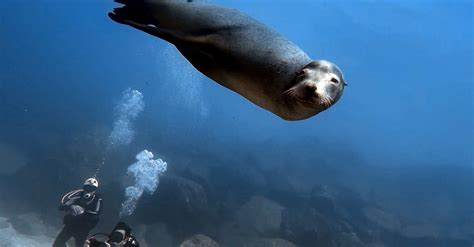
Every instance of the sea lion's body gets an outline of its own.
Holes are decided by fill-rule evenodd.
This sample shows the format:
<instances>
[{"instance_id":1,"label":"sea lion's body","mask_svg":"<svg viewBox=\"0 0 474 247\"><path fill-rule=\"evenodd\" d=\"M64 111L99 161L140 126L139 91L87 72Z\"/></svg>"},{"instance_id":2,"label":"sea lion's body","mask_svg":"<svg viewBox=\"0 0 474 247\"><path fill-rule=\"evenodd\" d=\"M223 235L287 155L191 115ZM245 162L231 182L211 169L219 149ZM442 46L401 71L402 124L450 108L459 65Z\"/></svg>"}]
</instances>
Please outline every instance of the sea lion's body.
<instances>
[{"instance_id":1,"label":"sea lion's body","mask_svg":"<svg viewBox=\"0 0 474 247\"><path fill-rule=\"evenodd\" d=\"M155 0L150 0L140 3L130 1L120 0L126 6L114 10L110 15L115 21L126 24L163 39L175 45L180 52L201 72L218 83L240 94L252 102L266 109L287 120L297 120L307 118L329 107L309 107L315 110L308 109L302 110L296 108L305 107L299 103L295 105L294 99L287 97L284 92L295 86L295 78L312 60L297 46L276 32L254 19L236 10L221 7L198 2Z\"/></svg>"}]
</instances>

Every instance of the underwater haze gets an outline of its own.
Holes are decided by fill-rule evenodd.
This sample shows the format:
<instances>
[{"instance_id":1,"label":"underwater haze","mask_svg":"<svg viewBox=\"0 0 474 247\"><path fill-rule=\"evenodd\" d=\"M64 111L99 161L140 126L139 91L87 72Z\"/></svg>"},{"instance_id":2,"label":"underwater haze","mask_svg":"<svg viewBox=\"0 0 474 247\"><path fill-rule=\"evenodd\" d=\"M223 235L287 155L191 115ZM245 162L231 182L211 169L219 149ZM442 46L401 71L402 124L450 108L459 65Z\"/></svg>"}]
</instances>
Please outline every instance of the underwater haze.
<instances>
[{"instance_id":1,"label":"underwater haze","mask_svg":"<svg viewBox=\"0 0 474 247\"><path fill-rule=\"evenodd\" d=\"M313 59L324 59L338 64L348 85L342 97L333 107L307 120L293 122L285 121L202 75L169 43L109 19L107 13L118 4L105 0L1 0L0 5L0 206L0 246L51 246L62 225L62 213L58 209L62 194L81 187L84 180L97 172L104 204L99 224L92 232L109 232L120 219L130 225L142 246L174 247L198 234L206 235L221 246L382 247L465 247L474 245L473 78L473 3L469 0L396 0L373 1L325 0L214 0L208 2L242 11L276 30L303 49ZM155 168L153 176L142 181L127 174L143 149L153 153L151 163L163 165ZM122 205L127 198L124 191L135 183L155 189L132 196L134 213L120 214ZM140 98L124 108L123 97L132 92ZM110 138L115 133L127 140L122 145L111 145Z\"/></svg>"}]
</instances>

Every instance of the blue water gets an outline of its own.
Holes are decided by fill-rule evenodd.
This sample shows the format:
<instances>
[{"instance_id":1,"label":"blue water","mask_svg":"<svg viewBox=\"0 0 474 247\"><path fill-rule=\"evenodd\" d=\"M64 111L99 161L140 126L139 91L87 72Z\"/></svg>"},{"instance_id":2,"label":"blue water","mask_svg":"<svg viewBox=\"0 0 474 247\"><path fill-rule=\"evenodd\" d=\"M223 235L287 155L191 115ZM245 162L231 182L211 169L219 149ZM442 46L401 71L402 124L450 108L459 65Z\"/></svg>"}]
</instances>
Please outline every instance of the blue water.
<instances>
[{"instance_id":1,"label":"blue water","mask_svg":"<svg viewBox=\"0 0 474 247\"><path fill-rule=\"evenodd\" d=\"M199 183L216 194L208 195L208 207L228 203L225 199L238 194L234 208L238 208L252 196L262 195L288 208L302 206L304 202L289 203L292 199L278 199L282 193L269 194L268 176L276 172L295 188L294 194L308 193L315 184L349 188L368 202L390 212L403 223L380 241L389 246L452 246L474 242L473 112L473 72L472 1L445 1L211 1L216 4L239 9L278 31L305 50L314 59L326 59L340 66L349 85L340 101L330 109L308 120L288 123L199 74L170 44L149 35L111 21L106 14L115 4L110 1L2 0L0 6L0 174L20 183L11 190L1 187L0 216L9 218L28 212L39 212L52 227L61 227L54 200L67 190L79 186L84 178L92 174L103 155L104 143L113 126L114 109L127 87L143 92L146 107L134 125L135 137L128 148L108 154L103 170L104 193L114 194L109 201L99 229L109 229L116 218L123 190L127 186L126 169L140 150L147 149L167 161L170 175L184 177L197 166L212 174ZM152 209L160 201L150 196L141 212L128 220L135 225L186 220L181 218L167 218ZM193 232L186 228L183 232L172 233L175 244ZM230 178L228 169L245 170L245 175ZM227 181L233 189L224 197L221 184ZM32 194L42 193L36 205L31 206ZM200 220L189 219L187 226L202 224ZM217 239L225 238L211 231L206 233ZM361 207L349 202L348 210ZM414 234L412 229L428 226ZM422 242L410 242L412 238Z\"/></svg>"}]
</instances>

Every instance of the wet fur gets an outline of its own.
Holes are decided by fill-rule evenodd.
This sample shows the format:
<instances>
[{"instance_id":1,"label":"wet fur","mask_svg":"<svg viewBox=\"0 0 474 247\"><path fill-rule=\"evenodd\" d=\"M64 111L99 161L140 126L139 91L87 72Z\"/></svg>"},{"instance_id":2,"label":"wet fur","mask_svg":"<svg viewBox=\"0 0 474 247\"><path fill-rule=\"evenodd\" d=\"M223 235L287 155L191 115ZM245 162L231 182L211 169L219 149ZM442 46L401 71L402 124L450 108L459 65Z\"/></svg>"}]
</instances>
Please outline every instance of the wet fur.
<instances>
[{"instance_id":1,"label":"wet fur","mask_svg":"<svg viewBox=\"0 0 474 247\"><path fill-rule=\"evenodd\" d=\"M116 2L126 5L115 9L108 15L116 22L128 25L174 44L177 48L191 63L194 67L210 78L222 85L240 94L252 102L266 109L287 120L300 120L313 116L331 105L327 99L322 98L316 103L317 107L311 106L312 102L306 100L293 89L296 84L296 79L298 74L306 65L312 61L302 50L279 34L252 18L236 10L224 8L203 3L197 3L186 1L173 1L157 0L151 1L117 0Z\"/></svg>"}]
</instances>

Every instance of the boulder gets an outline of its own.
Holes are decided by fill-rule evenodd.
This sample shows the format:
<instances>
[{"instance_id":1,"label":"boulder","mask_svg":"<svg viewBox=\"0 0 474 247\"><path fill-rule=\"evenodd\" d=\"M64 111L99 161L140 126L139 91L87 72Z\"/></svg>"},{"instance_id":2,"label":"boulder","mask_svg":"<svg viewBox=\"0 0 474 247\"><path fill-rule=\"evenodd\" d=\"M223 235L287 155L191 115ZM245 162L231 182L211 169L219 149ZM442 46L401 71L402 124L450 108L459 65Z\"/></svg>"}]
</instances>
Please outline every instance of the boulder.
<instances>
[{"instance_id":1,"label":"boulder","mask_svg":"<svg viewBox=\"0 0 474 247\"><path fill-rule=\"evenodd\" d=\"M174 240L180 240L196 232L201 230L211 223L210 208L208 205L207 195L202 186L196 182L174 175L164 175L161 179L156 192L152 195L144 195L138 205L134 215L135 219L141 223L146 224L152 224L159 222L166 224L166 228ZM148 244L153 246L155 244L147 240ZM173 242L175 247L178 243Z\"/></svg>"},{"instance_id":2,"label":"boulder","mask_svg":"<svg viewBox=\"0 0 474 247\"><path fill-rule=\"evenodd\" d=\"M201 185L193 181L177 176L169 175L165 175L160 178L160 182L158 188L154 195L150 196L144 196L142 203L137 206L140 207L140 213L144 219L145 222L152 222L165 219L166 223L173 222L177 220L182 220L204 216L208 209L208 202L206 193Z\"/></svg>"},{"instance_id":3,"label":"boulder","mask_svg":"<svg viewBox=\"0 0 474 247\"><path fill-rule=\"evenodd\" d=\"M388 231L395 232L399 232L401 229L401 223L398 217L390 213L378 208L364 208L363 210L364 214L369 220Z\"/></svg>"},{"instance_id":4,"label":"boulder","mask_svg":"<svg viewBox=\"0 0 474 247\"><path fill-rule=\"evenodd\" d=\"M8 218L2 217L0 217L0 232L2 229L6 229L10 227L12 225L8 222Z\"/></svg>"},{"instance_id":5,"label":"boulder","mask_svg":"<svg viewBox=\"0 0 474 247\"><path fill-rule=\"evenodd\" d=\"M284 208L277 203L260 196L254 196L237 211L235 215L236 221L238 225L242 228L251 229L255 230L259 234L271 233L275 233L279 232L282 217L281 214Z\"/></svg>"},{"instance_id":6,"label":"boulder","mask_svg":"<svg viewBox=\"0 0 474 247\"><path fill-rule=\"evenodd\" d=\"M323 246L331 246L331 233L335 227L331 226L331 222L313 208L294 208L283 210L282 215L281 232L283 237L301 246L314 246L317 244Z\"/></svg>"},{"instance_id":7,"label":"boulder","mask_svg":"<svg viewBox=\"0 0 474 247\"><path fill-rule=\"evenodd\" d=\"M231 247L242 247L246 243L250 242L252 240L260 238L257 232L252 228L241 227L240 225L233 220L231 220L219 226L218 227L219 242L222 246Z\"/></svg>"},{"instance_id":8,"label":"boulder","mask_svg":"<svg viewBox=\"0 0 474 247\"><path fill-rule=\"evenodd\" d=\"M144 237L149 246L157 246L157 245L165 247L172 246L176 246L174 245L173 244L173 239L169 232L168 231L167 226L163 223L160 222L149 225L146 226L146 232L144 233Z\"/></svg>"},{"instance_id":9,"label":"boulder","mask_svg":"<svg viewBox=\"0 0 474 247\"><path fill-rule=\"evenodd\" d=\"M382 243L369 243L371 244L367 244L366 247L387 247L389 246Z\"/></svg>"},{"instance_id":10,"label":"boulder","mask_svg":"<svg viewBox=\"0 0 474 247\"><path fill-rule=\"evenodd\" d=\"M296 207L299 205L301 205L306 198L303 197L302 193L298 191L293 185L289 179L289 175L286 173L274 171L270 171L265 174L265 178L267 182L265 189L264 196L269 199L276 201L283 206L288 207Z\"/></svg>"},{"instance_id":11,"label":"boulder","mask_svg":"<svg viewBox=\"0 0 474 247\"><path fill-rule=\"evenodd\" d=\"M210 177L211 171L212 168L208 165L198 164L191 163L193 164L188 165L186 169L182 172L179 174L183 177L199 184L203 187L208 196L210 200L214 199L215 193L216 188L212 185L212 181Z\"/></svg>"},{"instance_id":12,"label":"boulder","mask_svg":"<svg viewBox=\"0 0 474 247\"><path fill-rule=\"evenodd\" d=\"M8 220L11 224L11 225L18 233L28 235L46 235L49 229L47 228L43 221L38 214L34 213L26 213L28 214L24 214L16 216Z\"/></svg>"},{"instance_id":13,"label":"boulder","mask_svg":"<svg viewBox=\"0 0 474 247\"><path fill-rule=\"evenodd\" d=\"M361 241L356 233L352 232L340 232L335 238L334 236L334 240L336 243L337 247L365 247L365 244Z\"/></svg>"},{"instance_id":14,"label":"boulder","mask_svg":"<svg viewBox=\"0 0 474 247\"><path fill-rule=\"evenodd\" d=\"M184 241L178 246L181 247L217 247L219 246L217 242L214 241L214 240L207 236L202 234L197 234L191 237L191 238Z\"/></svg>"},{"instance_id":15,"label":"boulder","mask_svg":"<svg viewBox=\"0 0 474 247\"><path fill-rule=\"evenodd\" d=\"M246 244L245 243L244 247L296 247L296 245L286 240L279 238L262 238L254 243L254 244L249 243L248 245Z\"/></svg>"},{"instance_id":16,"label":"boulder","mask_svg":"<svg viewBox=\"0 0 474 247\"><path fill-rule=\"evenodd\" d=\"M440 231L439 226L432 224L419 224L415 225L410 225L406 226L401 230L401 234L406 237L411 238L435 238L439 237Z\"/></svg>"},{"instance_id":17,"label":"boulder","mask_svg":"<svg viewBox=\"0 0 474 247\"><path fill-rule=\"evenodd\" d=\"M265 191L267 184L264 174L256 166L249 164L240 164L238 165L223 165L215 168L210 171L210 177L214 188L215 186L216 199L223 201L228 201L235 202L228 205L240 206L243 203L249 200L252 195L261 194Z\"/></svg>"},{"instance_id":18,"label":"boulder","mask_svg":"<svg viewBox=\"0 0 474 247\"><path fill-rule=\"evenodd\" d=\"M0 157L2 157L2 165L0 165L0 174L3 175L11 175L13 174L28 163L28 160L25 155L22 154L17 150L13 148L2 143L0 143Z\"/></svg>"},{"instance_id":19,"label":"boulder","mask_svg":"<svg viewBox=\"0 0 474 247\"><path fill-rule=\"evenodd\" d=\"M296 247L296 245L284 239L278 238L262 238L257 236L243 235L235 235L231 238L226 238L221 241L222 246L231 247Z\"/></svg>"},{"instance_id":20,"label":"boulder","mask_svg":"<svg viewBox=\"0 0 474 247\"><path fill-rule=\"evenodd\" d=\"M319 212L327 216L339 216L340 214L336 201L336 192L332 190L328 187L323 185L316 185L312 190L308 201L310 206L314 208Z\"/></svg>"},{"instance_id":21,"label":"boulder","mask_svg":"<svg viewBox=\"0 0 474 247\"><path fill-rule=\"evenodd\" d=\"M324 185L316 185L312 190L310 195L309 202L310 206L318 210L322 214L328 217L345 218L351 219L355 221L361 221L365 219L365 217L361 209L367 206L368 203L357 193L349 189L340 187L332 187Z\"/></svg>"},{"instance_id":22,"label":"boulder","mask_svg":"<svg viewBox=\"0 0 474 247\"><path fill-rule=\"evenodd\" d=\"M49 247L53 241L53 239L48 237L44 235L29 235L18 233L12 226L6 218L0 217L0 246L6 246L4 247L13 246L26 246L45 247Z\"/></svg>"},{"instance_id":23,"label":"boulder","mask_svg":"<svg viewBox=\"0 0 474 247\"><path fill-rule=\"evenodd\" d=\"M148 226L144 224L140 224L133 229L133 234L136 239L140 245L142 247L147 247L152 246L148 244L148 241L146 241L146 234L148 230Z\"/></svg>"}]
</instances>

